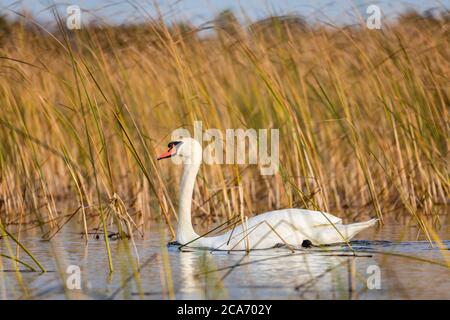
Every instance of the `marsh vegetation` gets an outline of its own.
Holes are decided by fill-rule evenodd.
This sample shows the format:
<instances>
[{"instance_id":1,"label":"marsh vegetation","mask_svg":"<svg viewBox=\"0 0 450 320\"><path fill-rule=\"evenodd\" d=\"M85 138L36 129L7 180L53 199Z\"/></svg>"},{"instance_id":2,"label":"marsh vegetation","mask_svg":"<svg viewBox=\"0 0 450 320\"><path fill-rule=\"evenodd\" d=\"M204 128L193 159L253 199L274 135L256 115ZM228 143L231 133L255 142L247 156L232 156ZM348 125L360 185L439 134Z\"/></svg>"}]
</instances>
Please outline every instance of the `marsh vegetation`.
<instances>
[{"instance_id":1,"label":"marsh vegetation","mask_svg":"<svg viewBox=\"0 0 450 320\"><path fill-rule=\"evenodd\" d=\"M13 269L45 270L39 260L39 249L31 250L21 241L30 237L56 243L63 238L59 234L71 224L82 238L82 242L104 240L103 256L108 258L104 273L121 267L113 259L118 241L128 250L128 261L136 278L144 259L138 255L139 243L153 230L162 239L157 256L161 263L161 280L168 298L174 298L170 269L170 256L164 244L174 236L180 168L157 162L156 157L169 141L171 132L180 126L192 130L193 122L199 120L206 128L276 128L280 130L280 171L272 176L261 176L257 165L203 165L194 191L193 216L196 229L206 231L240 214L248 216L273 209L295 207L326 211L350 221L379 217L383 229L393 222L415 228L419 238L442 251L448 268L448 212L450 185L449 180L449 109L450 35L448 10L431 16L411 12L383 25L382 30L368 30L364 25L340 26L307 23L299 17L283 16L256 21L239 22L230 12L224 12L208 25L196 27L187 22L167 24L161 16L136 25L88 25L79 30L67 30L61 17L55 11L55 28L45 28L31 17L19 14L15 20L0 19L0 270L12 263ZM23 285L22 274L16 273L14 280ZM26 297L28 289L20 285Z\"/></svg>"}]
</instances>

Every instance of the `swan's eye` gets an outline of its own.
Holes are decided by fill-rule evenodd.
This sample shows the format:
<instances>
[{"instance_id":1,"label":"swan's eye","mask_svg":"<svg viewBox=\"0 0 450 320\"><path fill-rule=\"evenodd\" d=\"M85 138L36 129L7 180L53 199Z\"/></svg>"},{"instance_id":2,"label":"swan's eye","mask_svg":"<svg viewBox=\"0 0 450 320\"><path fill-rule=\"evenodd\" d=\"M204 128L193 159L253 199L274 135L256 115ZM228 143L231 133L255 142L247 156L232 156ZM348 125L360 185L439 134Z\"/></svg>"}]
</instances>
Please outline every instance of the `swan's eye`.
<instances>
[{"instance_id":1,"label":"swan's eye","mask_svg":"<svg viewBox=\"0 0 450 320\"><path fill-rule=\"evenodd\" d=\"M183 142L181 141L173 141L168 144L168 148L176 147L177 146L181 144Z\"/></svg>"}]
</instances>

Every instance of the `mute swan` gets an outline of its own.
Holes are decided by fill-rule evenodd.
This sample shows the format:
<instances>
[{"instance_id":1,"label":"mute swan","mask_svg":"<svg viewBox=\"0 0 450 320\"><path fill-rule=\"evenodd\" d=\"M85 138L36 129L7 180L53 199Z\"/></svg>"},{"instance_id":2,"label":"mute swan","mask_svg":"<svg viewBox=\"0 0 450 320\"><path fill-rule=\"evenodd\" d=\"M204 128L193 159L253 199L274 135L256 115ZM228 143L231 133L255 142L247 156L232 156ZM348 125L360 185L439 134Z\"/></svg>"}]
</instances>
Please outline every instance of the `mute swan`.
<instances>
[{"instance_id":1,"label":"mute swan","mask_svg":"<svg viewBox=\"0 0 450 320\"><path fill-rule=\"evenodd\" d=\"M239 225L222 235L210 237L201 237L194 232L191 219L191 204L196 177L202 160L202 147L197 141L191 138L184 138L177 141L169 142L168 151L159 156L158 160L174 157L179 157L183 164L183 173L180 185L178 227L177 225L176 239L179 244L189 246L220 250L238 250L271 248L280 244L286 244L299 247L306 241L315 245L319 245L346 242L359 232L376 224L377 218L365 222L343 225L341 219L328 213L301 209L286 209L267 212L248 219L243 225Z\"/></svg>"}]
</instances>

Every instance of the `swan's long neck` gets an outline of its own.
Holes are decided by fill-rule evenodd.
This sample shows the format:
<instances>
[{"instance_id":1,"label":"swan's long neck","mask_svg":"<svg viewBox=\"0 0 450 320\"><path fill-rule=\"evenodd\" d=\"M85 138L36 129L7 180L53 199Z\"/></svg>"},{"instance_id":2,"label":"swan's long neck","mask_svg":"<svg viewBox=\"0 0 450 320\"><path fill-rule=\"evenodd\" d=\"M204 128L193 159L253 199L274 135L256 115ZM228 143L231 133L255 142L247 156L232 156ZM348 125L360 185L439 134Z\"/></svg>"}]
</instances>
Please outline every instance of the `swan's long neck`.
<instances>
[{"instance_id":1,"label":"swan's long neck","mask_svg":"<svg viewBox=\"0 0 450 320\"><path fill-rule=\"evenodd\" d=\"M200 165L198 162L193 164L184 164L183 173L182 179L180 185L179 213L178 227L177 230L177 241L181 244L185 244L199 237L195 232L192 225L191 212L191 205L194 187L196 178Z\"/></svg>"}]
</instances>

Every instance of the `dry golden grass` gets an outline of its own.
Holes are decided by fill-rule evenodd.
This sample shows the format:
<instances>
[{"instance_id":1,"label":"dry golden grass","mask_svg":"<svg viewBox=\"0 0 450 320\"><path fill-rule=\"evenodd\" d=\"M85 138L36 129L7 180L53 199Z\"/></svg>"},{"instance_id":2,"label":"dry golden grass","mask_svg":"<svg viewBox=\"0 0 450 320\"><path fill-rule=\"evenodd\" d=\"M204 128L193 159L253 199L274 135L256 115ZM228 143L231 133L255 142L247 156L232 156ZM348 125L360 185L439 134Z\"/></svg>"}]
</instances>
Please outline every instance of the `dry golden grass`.
<instances>
[{"instance_id":1,"label":"dry golden grass","mask_svg":"<svg viewBox=\"0 0 450 320\"><path fill-rule=\"evenodd\" d=\"M0 215L3 226L36 224L44 235L59 229L75 209L85 231L114 221L126 229L138 228L154 218L162 217L171 233L176 216L178 182L180 171L169 162L156 163L156 155L164 149L173 130L180 127L191 129L195 120L203 121L203 128L280 128L280 172L273 176L261 176L257 166L218 165L202 166L194 197L194 221L204 226L238 215L242 206L246 215L286 207L301 207L324 210L349 219L362 219L367 216L388 217L399 212L412 218L430 239L434 238L434 228L441 227L443 215L448 215L449 189L449 90L450 54L448 17L430 19L411 14L379 30L368 30L362 26L339 28L319 26L309 27L284 19L273 19L245 28L233 22L216 24L216 32L201 38L189 24L168 26L157 22L131 27L92 27L69 33L63 27L50 33L29 22L10 25L12 32L1 37L0 60Z\"/></svg>"}]
</instances>

